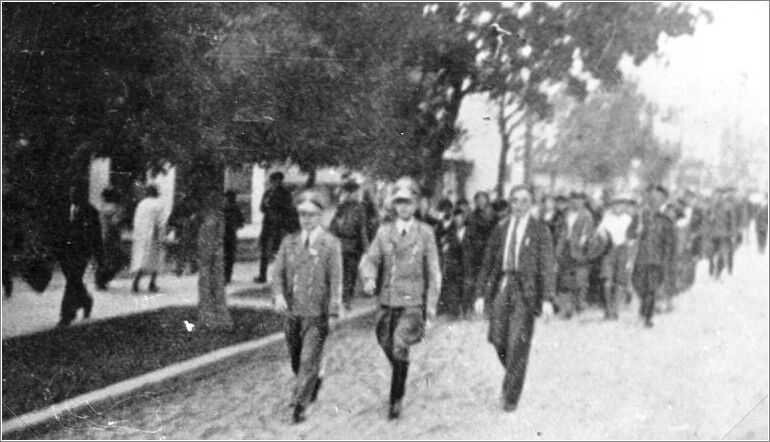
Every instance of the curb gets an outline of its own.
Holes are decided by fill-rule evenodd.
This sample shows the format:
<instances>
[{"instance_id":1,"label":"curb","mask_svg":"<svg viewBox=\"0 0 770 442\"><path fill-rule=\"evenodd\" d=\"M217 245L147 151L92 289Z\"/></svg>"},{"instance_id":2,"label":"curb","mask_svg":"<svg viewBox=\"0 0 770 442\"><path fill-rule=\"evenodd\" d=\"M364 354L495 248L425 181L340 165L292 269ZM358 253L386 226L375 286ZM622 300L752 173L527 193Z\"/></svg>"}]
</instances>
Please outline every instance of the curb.
<instances>
[{"instance_id":1,"label":"curb","mask_svg":"<svg viewBox=\"0 0 770 442\"><path fill-rule=\"evenodd\" d=\"M252 341L245 342L221 349L132 378L111 385L104 388L80 395L35 411L11 418L2 422L2 437L12 433L29 429L58 419L60 415L72 412L80 408L92 405L132 393L153 384L157 384L221 361L257 350L283 340L284 336L281 331ZM342 320L338 322L334 329L350 321L374 312L376 306L363 307L351 312Z\"/></svg>"}]
</instances>

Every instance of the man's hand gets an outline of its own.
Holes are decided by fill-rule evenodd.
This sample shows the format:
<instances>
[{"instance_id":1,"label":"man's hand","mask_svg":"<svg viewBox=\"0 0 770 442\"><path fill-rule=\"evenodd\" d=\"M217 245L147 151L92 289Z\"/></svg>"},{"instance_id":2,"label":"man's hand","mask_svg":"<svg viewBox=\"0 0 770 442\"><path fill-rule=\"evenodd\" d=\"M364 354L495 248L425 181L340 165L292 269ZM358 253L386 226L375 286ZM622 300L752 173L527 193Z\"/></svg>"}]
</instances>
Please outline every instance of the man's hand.
<instances>
[{"instance_id":1,"label":"man's hand","mask_svg":"<svg viewBox=\"0 0 770 442\"><path fill-rule=\"evenodd\" d=\"M484 298L481 298L481 297L476 300L474 304L474 308L475 312L479 315L483 314L484 310Z\"/></svg>"},{"instance_id":2,"label":"man's hand","mask_svg":"<svg viewBox=\"0 0 770 442\"><path fill-rule=\"evenodd\" d=\"M288 307L286 302L283 296L276 296L274 297L273 298L273 306L276 312L281 313L287 312L286 311Z\"/></svg>"},{"instance_id":3,"label":"man's hand","mask_svg":"<svg viewBox=\"0 0 770 442\"><path fill-rule=\"evenodd\" d=\"M367 295L371 295L373 294L375 289L376 283L374 279L367 279L364 281L364 285L363 289L364 291Z\"/></svg>"}]
</instances>

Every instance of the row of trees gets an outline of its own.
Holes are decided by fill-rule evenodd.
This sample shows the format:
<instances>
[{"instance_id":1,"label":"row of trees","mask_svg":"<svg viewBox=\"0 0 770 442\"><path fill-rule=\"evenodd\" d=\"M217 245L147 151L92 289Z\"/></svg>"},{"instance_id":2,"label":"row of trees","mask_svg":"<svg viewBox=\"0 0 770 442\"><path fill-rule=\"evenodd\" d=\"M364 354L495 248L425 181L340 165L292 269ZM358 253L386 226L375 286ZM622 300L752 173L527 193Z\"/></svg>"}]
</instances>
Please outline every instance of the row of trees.
<instances>
[{"instance_id":1,"label":"row of trees","mask_svg":"<svg viewBox=\"0 0 770 442\"><path fill-rule=\"evenodd\" d=\"M65 186L85 176L91 155L109 156L130 177L170 162L180 169L182 191L198 195L221 190L224 166L291 160L307 170L326 165L344 165L382 178L413 173L430 189L440 178L443 155L460 133L456 120L465 95L486 91L515 111L527 113L529 122L542 120L552 113L544 90L561 83L569 95L581 100L586 96L585 78L591 77L610 89L622 81L619 62L627 54L638 64L657 52L660 35L678 36L692 33L701 13L679 3L515 3L510 4L468 3L413 4L363 3L3 3L3 137L4 181L43 225L55 225L50 207L60 203ZM493 23L512 33L503 35Z\"/></svg>"}]
</instances>

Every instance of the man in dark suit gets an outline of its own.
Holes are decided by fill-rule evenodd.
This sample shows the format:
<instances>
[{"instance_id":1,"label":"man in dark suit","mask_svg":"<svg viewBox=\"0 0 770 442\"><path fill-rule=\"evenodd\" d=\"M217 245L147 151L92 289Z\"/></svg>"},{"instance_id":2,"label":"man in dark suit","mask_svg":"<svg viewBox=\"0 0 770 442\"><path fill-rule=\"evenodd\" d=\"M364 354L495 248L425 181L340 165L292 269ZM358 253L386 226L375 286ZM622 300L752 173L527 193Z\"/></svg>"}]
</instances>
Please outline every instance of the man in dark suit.
<instances>
[{"instance_id":1,"label":"man in dark suit","mask_svg":"<svg viewBox=\"0 0 770 442\"><path fill-rule=\"evenodd\" d=\"M264 214L259 241L260 251L259 275L255 278L255 282L262 283L267 282L267 270L269 262L273 260L285 235L299 230L299 222L292 201L291 192L283 186L284 176L283 172L275 172L270 175L268 188L263 197L259 208Z\"/></svg>"},{"instance_id":2,"label":"man in dark suit","mask_svg":"<svg viewBox=\"0 0 770 442\"><path fill-rule=\"evenodd\" d=\"M676 240L675 228L672 220L664 212L669 192L662 185L649 187L646 207L642 214L638 232L637 252L632 275L632 285L640 297L640 315L644 321L644 325L649 328L653 326L652 317L654 310L656 292L661 288L670 292L672 285L675 281L674 264Z\"/></svg>"},{"instance_id":3,"label":"man in dark suit","mask_svg":"<svg viewBox=\"0 0 770 442\"><path fill-rule=\"evenodd\" d=\"M236 193L234 190L228 190L225 194L226 202L225 200L224 215L225 227L224 248L225 284L230 284L232 277L233 269L235 261L237 248L237 230L243 227L245 222L243 214L237 204Z\"/></svg>"},{"instance_id":4,"label":"man in dark suit","mask_svg":"<svg viewBox=\"0 0 770 442\"><path fill-rule=\"evenodd\" d=\"M343 271L343 303L346 310L350 310L358 275L358 265L364 252L368 248L369 240L368 229L369 225L365 206L359 200L358 191L360 186L355 181L349 180L342 185L341 201L330 223L330 232L339 239L342 247Z\"/></svg>"},{"instance_id":5,"label":"man in dark suit","mask_svg":"<svg viewBox=\"0 0 770 442\"><path fill-rule=\"evenodd\" d=\"M543 299L553 300L555 289L555 266L552 240L548 225L529 213L535 196L528 186L515 186L511 191L511 216L499 223L489 239L481 272L478 279L477 297L484 299L484 311L490 322L488 338L495 348L497 354L506 371L502 389L503 410L515 411L522 390L534 327L535 318L541 314Z\"/></svg>"},{"instance_id":6,"label":"man in dark suit","mask_svg":"<svg viewBox=\"0 0 770 442\"><path fill-rule=\"evenodd\" d=\"M89 318L93 304L93 300L89 294L83 281L83 277L88 263L92 256L97 258L102 249L101 238L101 229L98 212L93 206L88 203L85 189L72 185L69 190L69 203L66 210L60 217L61 221L58 225L58 231L53 240L54 253L59 263L66 280L66 284L61 306L59 326L67 326L74 320L80 307L84 309L84 319Z\"/></svg>"},{"instance_id":7,"label":"man in dark suit","mask_svg":"<svg viewBox=\"0 0 770 442\"><path fill-rule=\"evenodd\" d=\"M588 292L591 263L586 255L586 247L594 232L595 226L593 215L586 206L587 194L580 192L573 192L570 197L570 209L566 212L557 243L555 252L559 268L559 291L566 291L568 295L561 304L565 307L565 317L570 318L574 312L579 313L585 308Z\"/></svg>"}]
</instances>

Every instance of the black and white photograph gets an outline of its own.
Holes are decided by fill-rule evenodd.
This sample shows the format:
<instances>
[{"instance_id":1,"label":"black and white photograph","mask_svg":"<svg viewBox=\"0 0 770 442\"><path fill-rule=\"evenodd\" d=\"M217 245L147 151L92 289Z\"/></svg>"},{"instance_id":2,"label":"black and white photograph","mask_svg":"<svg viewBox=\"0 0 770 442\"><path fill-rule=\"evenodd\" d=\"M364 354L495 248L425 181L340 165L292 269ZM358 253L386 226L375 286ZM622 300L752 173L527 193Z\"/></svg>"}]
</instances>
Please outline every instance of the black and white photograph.
<instances>
[{"instance_id":1,"label":"black and white photograph","mask_svg":"<svg viewBox=\"0 0 770 442\"><path fill-rule=\"evenodd\" d=\"M768 239L770 156L770 1L618 2L2 2L2 440L768 440L770 436L770 289Z\"/></svg>"}]
</instances>

